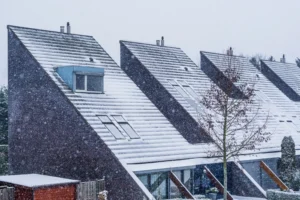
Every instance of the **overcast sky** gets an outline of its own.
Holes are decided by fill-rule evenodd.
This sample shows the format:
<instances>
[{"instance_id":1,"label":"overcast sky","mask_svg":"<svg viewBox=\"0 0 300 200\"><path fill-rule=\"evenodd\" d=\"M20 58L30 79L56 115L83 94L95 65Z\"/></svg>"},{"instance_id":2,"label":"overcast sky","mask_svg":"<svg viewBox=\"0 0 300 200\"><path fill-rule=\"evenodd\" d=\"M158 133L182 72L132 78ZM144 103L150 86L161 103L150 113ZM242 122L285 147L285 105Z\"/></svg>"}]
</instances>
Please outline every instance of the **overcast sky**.
<instances>
[{"instance_id":1,"label":"overcast sky","mask_svg":"<svg viewBox=\"0 0 300 200\"><path fill-rule=\"evenodd\" d=\"M165 39L165 44L182 48L195 63L199 65L199 50L225 53L226 47L233 46L235 54L253 55L258 53L268 56L273 55L278 61L284 52L288 62L294 62L295 58L300 56L300 0L294 0L204 0L106 0L96 0L92 1L84 0L53 0L49 1L33 0L0 0L0 85L7 85L7 24L13 25L59 31L59 27L70 21L73 33L92 35L98 41L117 63L119 63L119 40L126 40L153 43L163 35Z\"/></svg>"}]
</instances>

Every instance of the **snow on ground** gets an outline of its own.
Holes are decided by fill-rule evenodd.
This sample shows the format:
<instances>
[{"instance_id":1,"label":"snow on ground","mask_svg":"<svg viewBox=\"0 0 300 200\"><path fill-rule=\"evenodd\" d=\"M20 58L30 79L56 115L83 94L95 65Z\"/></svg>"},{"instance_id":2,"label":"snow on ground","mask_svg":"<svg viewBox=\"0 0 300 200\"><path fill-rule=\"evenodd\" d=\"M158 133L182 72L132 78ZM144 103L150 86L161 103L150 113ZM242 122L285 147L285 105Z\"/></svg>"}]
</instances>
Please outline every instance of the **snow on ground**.
<instances>
[{"instance_id":1,"label":"snow on ground","mask_svg":"<svg viewBox=\"0 0 300 200\"><path fill-rule=\"evenodd\" d=\"M250 197L238 196L232 195L234 199L235 200L267 200L264 198L260 198Z\"/></svg>"}]
</instances>

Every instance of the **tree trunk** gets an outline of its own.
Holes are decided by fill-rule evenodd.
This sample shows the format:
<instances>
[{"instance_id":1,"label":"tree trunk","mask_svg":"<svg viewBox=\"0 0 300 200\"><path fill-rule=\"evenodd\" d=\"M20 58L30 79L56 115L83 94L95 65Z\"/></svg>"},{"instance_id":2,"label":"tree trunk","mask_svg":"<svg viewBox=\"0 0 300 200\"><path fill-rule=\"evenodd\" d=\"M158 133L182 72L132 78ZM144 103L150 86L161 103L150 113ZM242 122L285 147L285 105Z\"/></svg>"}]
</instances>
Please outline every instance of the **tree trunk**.
<instances>
[{"instance_id":1,"label":"tree trunk","mask_svg":"<svg viewBox=\"0 0 300 200\"><path fill-rule=\"evenodd\" d=\"M224 188L223 194L224 200L227 200L227 148L226 144L227 134L227 120L228 112L227 108L228 100L227 98L227 102L225 106L225 114L224 119L223 136L223 168L224 180L223 184Z\"/></svg>"},{"instance_id":2,"label":"tree trunk","mask_svg":"<svg viewBox=\"0 0 300 200\"><path fill-rule=\"evenodd\" d=\"M226 157L224 157L223 166L224 180L223 184L224 186L223 199L226 200L227 200L227 162Z\"/></svg>"}]
</instances>

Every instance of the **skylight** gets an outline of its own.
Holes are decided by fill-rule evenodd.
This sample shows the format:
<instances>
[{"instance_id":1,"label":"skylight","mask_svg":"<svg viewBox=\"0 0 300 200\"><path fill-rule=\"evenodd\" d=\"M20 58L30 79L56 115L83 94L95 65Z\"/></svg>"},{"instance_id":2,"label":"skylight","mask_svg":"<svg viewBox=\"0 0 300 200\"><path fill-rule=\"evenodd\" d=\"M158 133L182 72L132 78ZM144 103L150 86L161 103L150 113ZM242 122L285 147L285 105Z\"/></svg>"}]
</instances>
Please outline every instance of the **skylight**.
<instances>
[{"instance_id":1,"label":"skylight","mask_svg":"<svg viewBox=\"0 0 300 200\"><path fill-rule=\"evenodd\" d=\"M197 100L196 101L200 98L199 97L192 87L185 81L181 80L176 80L178 81L172 80L168 80L171 85L185 98L189 98L193 100Z\"/></svg>"},{"instance_id":2,"label":"skylight","mask_svg":"<svg viewBox=\"0 0 300 200\"><path fill-rule=\"evenodd\" d=\"M99 117L99 118L106 127L116 139L124 139L125 137L115 125L108 116L104 115L97 116Z\"/></svg>"},{"instance_id":3,"label":"skylight","mask_svg":"<svg viewBox=\"0 0 300 200\"><path fill-rule=\"evenodd\" d=\"M114 115L113 117L116 121L122 128L127 135L132 139L136 139L140 138L140 137L129 124L123 117L122 115Z\"/></svg>"},{"instance_id":4,"label":"skylight","mask_svg":"<svg viewBox=\"0 0 300 200\"><path fill-rule=\"evenodd\" d=\"M199 98L195 91L189 86L183 86L183 87L189 94L191 96L196 100Z\"/></svg>"},{"instance_id":5,"label":"skylight","mask_svg":"<svg viewBox=\"0 0 300 200\"><path fill-rule=\"evenodd\" d=\"M180 86L176 81L172 80L168 80L171 85L184 97L186 97L184 98L188 97L188 94L183 90L184 89L180 87Z\"/></svg>"},{"instance_id":6,"label":"skylight","mask_svg":"<svg viewBox=\"0 0 300 200\"><path fill-rule=\"evenodd\" d=\"M125 137L121 132L122 130L128 135L130 139L139 139L140 137L128 122L129 121L126 121L122 115L114 115L110 116L106 115L99 115L98 117L101 121L106 127L114 136L117 139L125 139Z\"/></svg>"}]
</instances>

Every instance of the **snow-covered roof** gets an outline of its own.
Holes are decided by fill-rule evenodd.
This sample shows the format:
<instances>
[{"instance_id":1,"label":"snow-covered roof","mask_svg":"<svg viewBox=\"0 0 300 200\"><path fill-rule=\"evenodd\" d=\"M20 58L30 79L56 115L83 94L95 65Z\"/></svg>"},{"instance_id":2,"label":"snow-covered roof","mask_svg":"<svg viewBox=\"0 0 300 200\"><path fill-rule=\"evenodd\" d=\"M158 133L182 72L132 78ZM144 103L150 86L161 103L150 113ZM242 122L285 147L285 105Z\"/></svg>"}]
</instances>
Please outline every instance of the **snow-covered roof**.
<instances>
[{"instance_id":1,"label":"snow-covered roof","mask_svg":"<svg viewBox=\"0 0 300 200\"><path fill-rule=\"evenodd\" d=\"M143 170L156 169L170 167L174 169L176 166L183 167L185 160L193 160L189 165L201 164L203 159L208 162L207 150L213 147L208 144L201 144L193 145L187 142L184 138L167 119L111 58L92 36L79 35L12 26L7 28L16 35L69 100L121 162L136 172ZM186 110L197 120L197 112L170 84L166 79L183 79L200 95L209 88L210 80L191 60L180 48L172 47L160 47L153 45L122 41L151 72ZM104 68L105 72L104 81L104 94L96 93L81 93L73 92L62 80L54 68L62 66L87 66ZM107 114L120 114L124 116L140 137L140 139L116 139L99 119L98 116ZM276 141L265 146L259 153L279 152L282 135ZM281 107L288 106L288 112L294 113L297 109L281 103ZM280 102L280 98L273 100ZM213 163L216 159L209 159ZM89 59L94 58L92 63ZM298 119L299 114L295 115ZM152 163L151 167L147 166Z\"/></svg>"},{"instance_id":2,"label":"snow-covered roof","mask_svg":"<svg viewBox=\"0 0 300 200\"><path fill-rule=\"evenodd\" d=\"M21 27L9 26L9 30L13 31L25 46L66 96L117 157L122 163L129 164L137 164L163 162L193 158L198 158L207 157L206 150L208 145L190 145L166 118L122 70L96 41L93 37L88 36L25 28ZM104 84L104 94L88 93L74 93L62 80L55 71L55 67L70 65L100 67L105 69ZM105 114L122 114L138 134L142 138L129 140L128 138L124 140L117 140L109 131L97 116ZM91 56L95 62L88 61Z\"/></svg>"},{"instance_id":3,"label":"snow-covered roof","mask_svg":"<svg viewBox=\"0 0 300 200\"><path fill-rule=\"evenodd\" d=\"M278 62L272 61L265 60L261 61L266 64L264 65L267 66L270 71L271 69L273 73L274 73L283 81L296 93L300 96L300 68L294 63L288 63Z\"/></svg>"},{"instance_id":4,"label":"snow-covered roof","mask_svg":"<svg viewBox=\"0 0 300 200\"><path fill-rule=\"evenodd\" d=\"M175 47L163 46L163 47L155 45L135 42L127 41L121 41L132 53L150 72L163 86L188 112L197 122L198 120L198 115L196 109L189 103L186 100L170 83L168 80L181 80L187 82L195 91L200 96L209 89L210 85L210 80L188 56L179 48Z\"/></svg>"},{"instance_id":5,"label":"snow-covered roof","mask_svg":"<svg viewBox=\"0 0 300 200\"><path fill-rule=\"evenodd\" d=\"M73 184L79 183L79 181L77 180L68 179L64 178L50 176L37 174L23 174L21 175L12 175L0 176L0 182L23 186L31 188L41 187L48 186L60 185Z\"/></svg>"},{"instance_id":6,"label":"snow-covered roof","mask_svg":"<svg viewBox=\"0 0 300 200\"><path fill-rule=\"evenodd\" d=\"M169 80L185 81L196 92L200 99L210 87L211 82L209 77L179 48L164 46L164 47L155 45L128 41L121 41L130 51L149 71L163 86L188 112L196 121L198 118L197 109L188 102L172 85ZM267 143L263 143L260 147L260 154L279 152L281 143L283 136L292 135L295 141L300 140L300 112L299 105L292 102L283 94L259 71L251 64L247 58L241 57L237 57L238 61L246 72L242 74L242 79L243 81L258 77L259 81L256 86L257 92L257 99L262 107L259 118L261 117L262 123L269 112L271 116L269 120L268 128L272 133L272 139ZM222 68L221 62L227 55L222 54L203 52L206 57L217 67ZM300 148L300 144L296 145L299 150ZM266 158L267 155L261 156ZM249 159L255 159L250 157L249 157Z\"/></svg>"},{"instance_id":7,"label":"snow-covered roof","mask_svg":"<svg viewBox=\"0 0 300 200\"><path fill-rule=\"evenodd\" d=\"M244 83L250 80L255 78L256 99L261 105L262 109L261 116L264 113L268 113L270 117L269 121L267 125L268 129L272 131L273 135L271 140L266 146L272 145L274 148L279 149L281 142L283 137L291 135L295 141L299 141L300 137L300 104L291 100L285 95L268 79L264 76L262 72L249 62L248 58L239 56L234 56L234 61L239 63L241 70L241 76L240 83ZM224 65L221 63L229 56L222 54L207 52L201 52L205 57L211 61L214 66L223 71ZM300 144L296 143L296 147L300 150Z\"/></svg>"}]
</instances>

